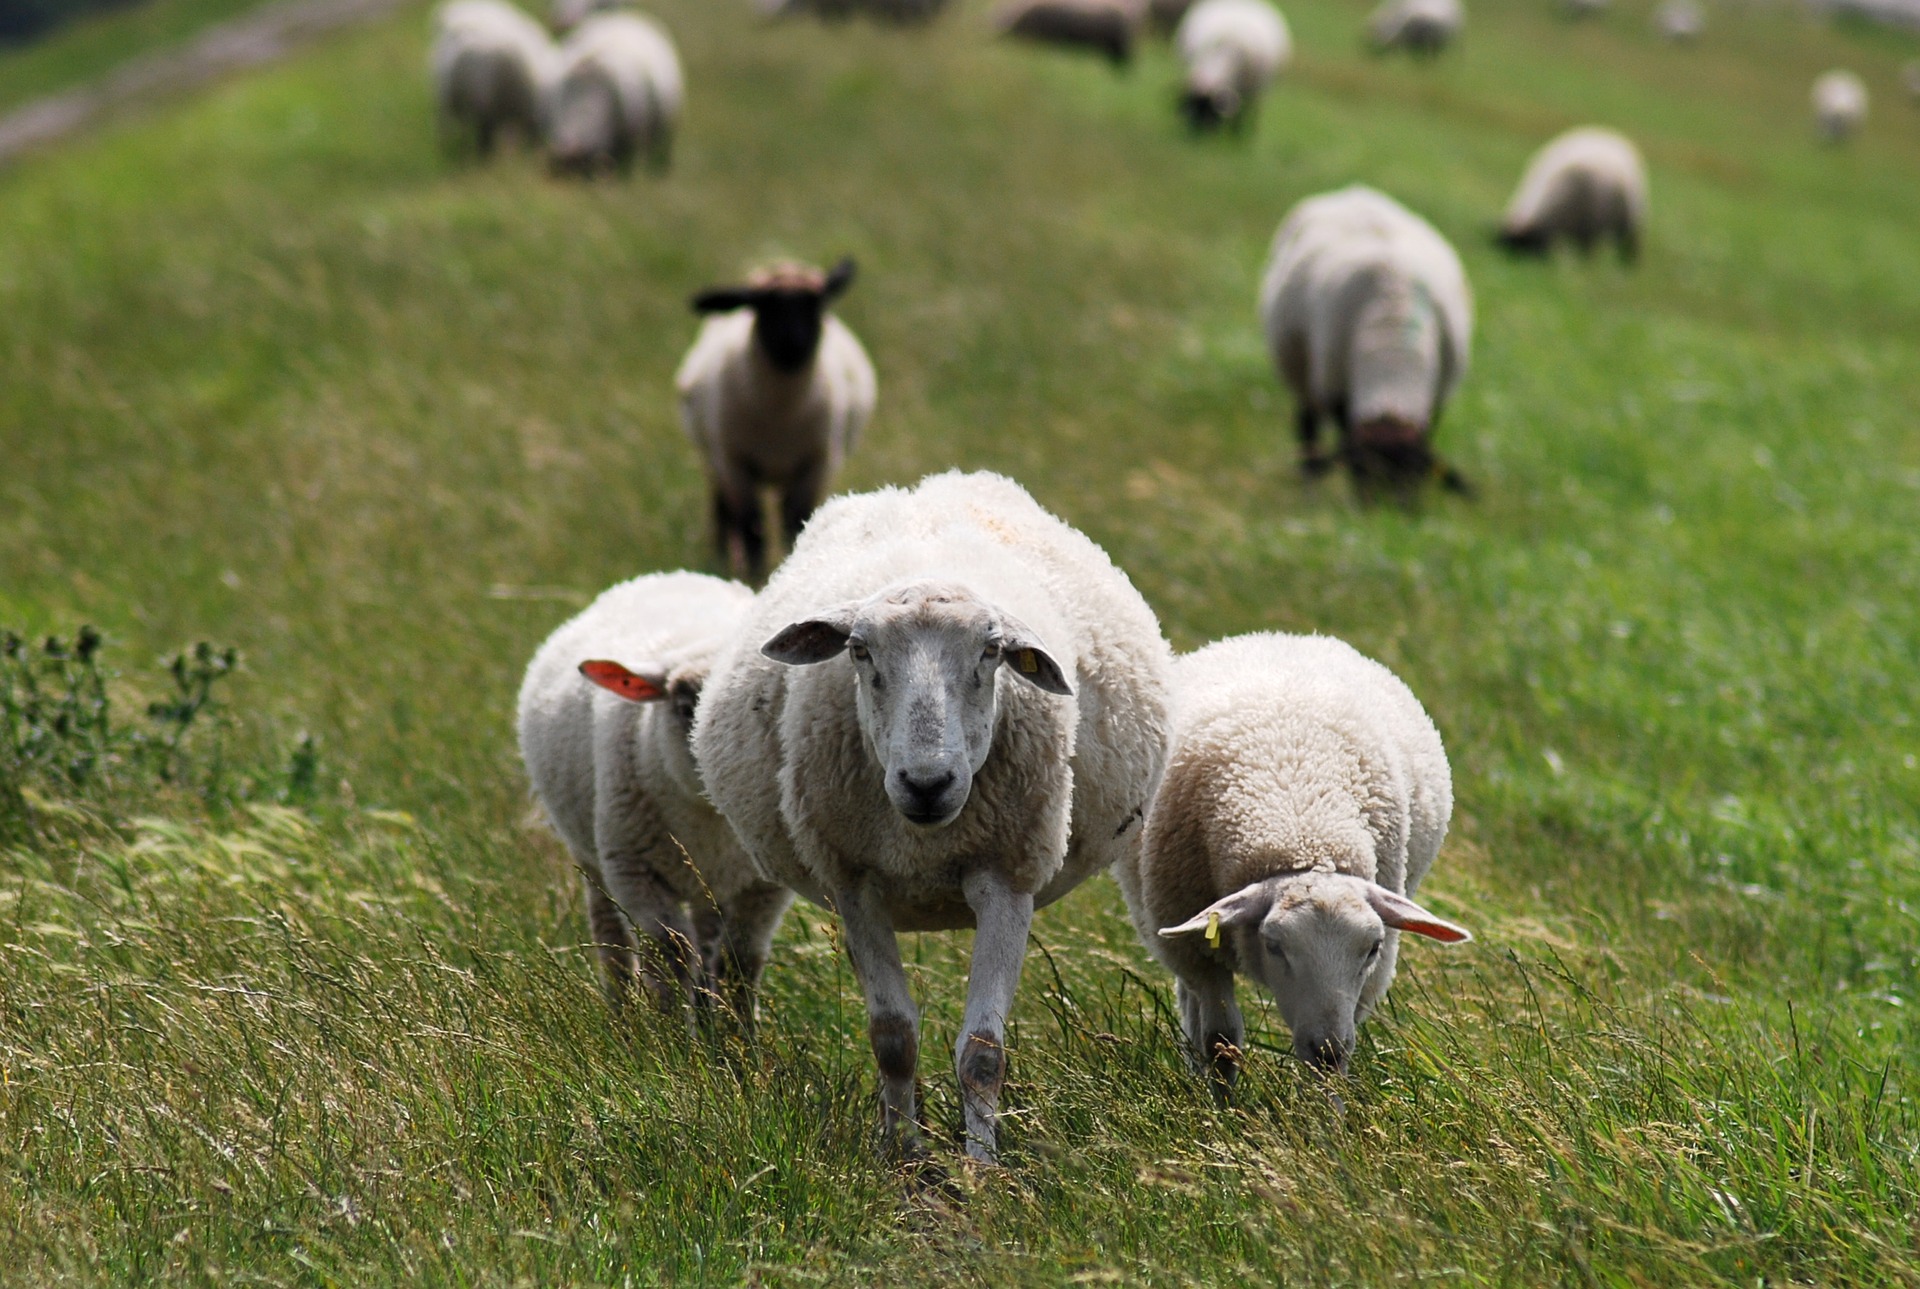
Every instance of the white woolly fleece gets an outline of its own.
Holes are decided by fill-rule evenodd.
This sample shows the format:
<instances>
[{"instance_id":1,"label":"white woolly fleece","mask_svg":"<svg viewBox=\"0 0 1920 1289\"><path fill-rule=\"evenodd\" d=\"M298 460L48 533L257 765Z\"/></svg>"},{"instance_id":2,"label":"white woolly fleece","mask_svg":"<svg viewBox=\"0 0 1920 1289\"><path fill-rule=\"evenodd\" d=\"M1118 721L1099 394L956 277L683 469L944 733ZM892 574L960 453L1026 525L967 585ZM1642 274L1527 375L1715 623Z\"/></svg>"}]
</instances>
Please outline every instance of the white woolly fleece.
<instances>
[{"instance_id":1,"label":"white woolly fleece","mask_svg":"<svg viewBox=\"0 0 1920 1289\"><path fill-rule=\"evenodd\" d=\"M1453 806L1450 771L1439 733L1414 695L1391 671L1335 638L1261 633L1220 641L1176 660L1173 746L1136 863L1115 870L1142 941L1177 974L1198 976L1210 968L1200 937L1163 938L1158 929L1184 923L1215 901L1267 876L1309 871L1355 875L1411 897L1441 849ZM1391 981L1391 956L1386 957L1368 1005Z\"/></svg>"},{"instance_id":2,"label":"white woolly fleece","mask_svg":"<svg viewBox=\"0 0 1920 1289\"><path fill-rule=\"evenodd\" d=\"M880 883L897 929L939 929L973 924L958 881L967 866L991 861L1042 906L1139 846L1139 819L1160 775L1167 739L1170 653L1154 616L1127 578L1092 541L1042 509L1020 486L999 475L950 472L913 487L836 498L817 511L714 667L694 732L693 745L713 801L734 825L763 874L822 905L857 878ZM1042 693L1001 670L995 674L1000 710L992 747L958 819L937 831L913 828L889 802L857 719L854 669L845 655L812 666L787 666L762 656L761 646L784 628L901 582L925 578L958 583L1026 624L1058 663L1075 691L1071 699Z\"/></svg>"},{"instance_id":3,"label":"white woolly fleece","mask_svg":"<svg viewBox=\"0 0 1920 1289\"><path fill-rule=\"evenodd\" d=\"M559 74L559 54L544 28L526 13L504 0L452 0L434 13L436 37L429 56L436 100L442 112L457 116L477 110L494 116L497 123L507 123L514 115L526 118L512 121L537 134L543 129L549 99Z\"/></svg>"},{"instance_id":4,"label":"white woolly fleece","mask_svg":"<svg viewBox=\"0 0 1920 1289\"><path fill-rule=\"evenodd\" d=\"M619 104L622 129L627 138L644 141L672 132L684 103L684 78L675 46L663 26L637 12L597 12L578 24L559 48L561 68L557 93L563 93L566 80L592 69L604 76L613 87Z\"/></svg>"},{"instance_id":5,"label":"white woolly fleece","mask_svg":"<svg viewBox=\"0 0 1920 1289\"><path fill-rule=\"evenodd\" d=\"M1187 69L1187 89L1208 92L1232 89L1244 105L1250 105L1291 61L1292 45L1289 29L1279 10L1265 0L1202 0L1187 11L1174 36L1175 45Z\"/></svg>"},{"instance_id":6,"label":"white woolly fleece","mask_svg":"<svg viewBox=\"0 0 1920 1289\"><path fill-rule=\"evenodd\" d=\"M1464 270L1454 249L1432 226L1377 190L1358 185L1302 200L1289 213L1276 234L1260 294L1260 313L1276 367L1298 401L1320 415L1345 402L1353 425L1387 414L1421 426L1430 424L1465 372L1470 348L1474 305Z\"/></svg>"},{"instance_id":7,"label":"white woolly fleece","mask_svg":"<svg viewBox=\"0 0 1920 1289\"><path fill-rule=\"evenodd\" d=\"M607 692L579 675L579 664L593 658L619 662L634 670L663 669L671 681L703 678L715 654L743 616L754 595L743 585L700 574L677 572L644 576L612 587L547 639L531 661L517 702L520 745L535 795L580 867L615 884L609 866L637 864L684 901L725 900L760 880L737 839L705 798L683 724L670 702L632 703Z\"/></svg>"},{"instance_id":8,"label":"white woolly fleece","mask_svg":"<svg viewBox=\"0 0 1920 1289\"><path fill-rule=\"evenodd\" d=\"M1574 237L1590 241L1602 235L1636 234L1645 219L1648 186L1644 164L1636 147L1624 135L1604 127L1581 127L1562 133L1539 150L1530 161L1507 208L1502 229L1509 234L1538 234L1549 238Z\"/></svg>"}]
</instances>

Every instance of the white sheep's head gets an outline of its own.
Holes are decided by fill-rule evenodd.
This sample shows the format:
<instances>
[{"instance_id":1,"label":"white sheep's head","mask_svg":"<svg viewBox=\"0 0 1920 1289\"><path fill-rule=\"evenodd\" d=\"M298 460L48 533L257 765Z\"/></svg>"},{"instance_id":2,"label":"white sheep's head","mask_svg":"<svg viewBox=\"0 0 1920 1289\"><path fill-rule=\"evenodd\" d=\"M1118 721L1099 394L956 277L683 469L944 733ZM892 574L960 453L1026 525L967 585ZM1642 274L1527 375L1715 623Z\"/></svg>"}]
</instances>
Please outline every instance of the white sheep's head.
<instances>
[{"instance_id":1,"label":"white sheep's head","mask_svg":"<svg viewBox=\"0 0 1920 1289\"><path fill-rule=\"evenodd\" d=\"M791 665L820 664L847 652L854 670L858 719L866 744L879 763L889 801L910 822L929 829L950 823L967 803L974 777L988 756L998 715L997 673L1004 665L1021 680L1051 694L1071 697L1073 691L1058 664L1026 625L961 584L924 580L900 584L785 627L762 647L766 656Z\"/></svg>"},{"instance_id":2,"label":"white sheep's head","mask_svg":"<svg viewBox=\"0 0 1920 1289\"><path fill-rule=\"evenodd\" d=\"M1365 987L1380 973L1392 974L1398 941L1389 931L1405 931L1451 944L1472 939L1469 931L1435 916L1410 899L1366 879L1339 873L1301 872L1267 877L1219 900L1184 923L1158 931L1163 938L1203 934L1214 940L1231 933L1242 971L1265 983L1292 1032L1294 1054L1320 1071L1344 1073L1353 1050Z\"/></svg>"}]
</instances>

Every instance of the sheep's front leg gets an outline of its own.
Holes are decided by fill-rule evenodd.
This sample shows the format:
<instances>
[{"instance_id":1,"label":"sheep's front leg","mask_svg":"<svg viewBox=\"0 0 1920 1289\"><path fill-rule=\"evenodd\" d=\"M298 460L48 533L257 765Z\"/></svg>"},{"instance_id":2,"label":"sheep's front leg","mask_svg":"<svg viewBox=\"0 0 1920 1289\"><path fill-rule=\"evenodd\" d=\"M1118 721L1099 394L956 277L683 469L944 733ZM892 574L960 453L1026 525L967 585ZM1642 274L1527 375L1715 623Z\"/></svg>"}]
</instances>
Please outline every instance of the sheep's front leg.
<instances>
[{"instance_id":1,"label":"sheep's front leg","mask_svg":"<svg viewBox=\"0 0 1920 1289\"><path fill-rule=\"evenodd\" d=\"M915 1114L915 1080L918 1050L918 1014L908 986L890 914L869 887L841 893L837 900L849 954L867 1002L870 1040L879 1069L884 1133L889 1145L908 1157L926 1153Z\"/></svg>"},{"instance_id":2,"label":"sheep's front leg","mask_svg":"<svg viewBox=\"0 0 1920 1289\"><path fill-rule=\"evenodd\" d=\"M991 1161L997 1154L997 1112L1006 1072L1005 1029L1022 967L1034 909L1032 894L1014 891L1001 873L976 869L963 881L963 893L976 918L966 1014L956 1049L956 1064L963 1097L967 1153L975 1158Z\"/></svg>"},{"instance_id":3,"label":"sheep's front leg","mask_svg":"<svg viewBox=\"0 0 1920 1289\"><path fill-rule=\"evenodd\" d=\"M1197 1072L1205 1075L1217 1100L1224 1105L1237 1079L1244 1036L1244 1022L1234 997L1234 982L1231 972L1220 972L1192 980L1182 977L1177 980L1177 999L1188 1048L1189 1062Z\"/></svg>"}]
</instances>

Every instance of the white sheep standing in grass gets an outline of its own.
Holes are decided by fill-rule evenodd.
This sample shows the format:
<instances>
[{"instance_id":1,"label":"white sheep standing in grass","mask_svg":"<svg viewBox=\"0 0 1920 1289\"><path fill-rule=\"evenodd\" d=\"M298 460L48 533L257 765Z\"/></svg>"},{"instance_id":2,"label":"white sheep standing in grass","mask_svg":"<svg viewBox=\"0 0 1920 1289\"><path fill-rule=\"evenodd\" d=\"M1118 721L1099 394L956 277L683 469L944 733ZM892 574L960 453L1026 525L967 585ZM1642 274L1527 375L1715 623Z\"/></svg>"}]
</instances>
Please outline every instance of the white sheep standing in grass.
<instances>
[{"instance_id":1,"label":"white sheep standing in grass","mask_svg":"<svg viewBox=\"0 0 1920 1289\"><path fill-rule=\"evenodd\" d=\"M919 1018L897 947L897 931L975 928L966 1006L955 1052L969 1155L994 1157L1006 1028L1034 912L1132 852L1166 753L1169 653L1151 609L1100 548L999 475L950 473L914 487L834 498L812 520L714 669L694 732L694 748L712 800L735 826L765 876L840 914L853 967L865 993L888 1138L911 1154L923 1150L915 1111Z\"/></svg>"},{"instance_id":2,"label":"white sheep standing in grass","mask_svg":"<svg viewBox=\"0 0 1920 1289\"><path fill-rule=\"evenodd\" d=\"M993 11L992 20L1000 34L1046 43L1094 50L1105 54L1117 67L1128 63L1146 14L1146 0L1006 0Z\"/></svg>"},{"instance_id":3,"label":"white sheep standing in grass","mask_svg":"<svg viewBox=\"0 0 1920 1289\"><path fill-rule=\"evenodd\" d=\"M1465 479L1435 456L1430 442L1437 418L1467 367L1473 318L1471 293L1458 255L1432 226L1377 190L1358 185L1302 200L1291 210L1276 235L1260 294L1260 312L1273 361L1295 399L1303 469L1313 477L1343 460L1364 494L1383 486L1405 492L1433 473L1452 491L1469 492ZM1321 456L1317 446L1322 417L1331 417L1341 438L1338 456Z\"/></svg>"},{"instance_id":4,"label":"white sheep standing in grass","mask_svg":"<svg viewBox=\"0 0 1920 1289\"><path fill-rule=\"evenodd\" d=\"M1470 934L1418 906L1411 898L1439 852L1453 808L1450 772L1441 739L1420 703L1391 671L1333 638L1262 633L1223 640L1175 661L1173 744L1164 778L1149 812L1143 848L1124 857L1116 872L1136 928L1151 951L1173 971L1189 1058L1223 1097L1234 1081L1245 1034L1233 984L1236 973L1258 981L1271 993L1291 1030L1294 1054L1320 1071L1345 1072L1359 1027L1384 996L1394 977L1400 931L1456 943Z\"/></svg>"},{"instance_id":5,"label":"white sheep standing in grass","mask_svg":"<svg viewBox=\"0 0 1920 1289\"><path fill-rule=\"evenodd\" d=\"M703 683L716 652L745 615L753 597L748 587L699 574L675 572L640 577L609 589L546 640L528 667L518 702L519 741L534 793L582 872L591 929L612 998L621 1003L642 982L670 1009L718 998L750 1025L755 988L791 893L760 878L732 830L706 800L688 742Z\"/></svg>"},{"instance_id":6,"label":"white sheep standing in grass","mask_svg":"<svg viewBox=\"0 0 1920 1289\"><path fill-rule=\"evenodd\" d=\"M790 263L755 272L743 286L710 287L693 297L692 308L708 317L676 376L683 428L702 454L712 493L716 541L735 574L759 578L767 563L761 489L777 489L785 540L789 549L873 412L878 387L872 363L851 329L825 311L852 283L856 267L845 258L830 272Z\"/></svg>"},{"instance_id":7,"label":"white sheep standing in grass","mask_svg":"<svg viewBox=\"0 0 1920 1289\"><path fill-rule=\"evenodd\" d=\"M644 155L654 170L667 167L684 100L684 81L678 56L669 34L656 22L638 13L615 11L587 15L559 48L561 69L554 89L549 157L555 171L589 176L605 170L627 171L636 155Z\"/></svg>"},{"instance_id":8,"label":"white sheep standing in grass","mask_svg":"<svg viewBox=\"0 0 1920 1289\"><path fill-rule=\"evenodd\" d=\"M452 0L435 11L436 36L429 56L441 134L447 146L469 142L479 156L490 156L502 132L516 132L524 143L537 144L544 132L548 99L558 72L558 56L552 41L536 20L504 0Z\"/></svg>"},{"instance_id":9,"label":"white sheep standing in grass","mask_svg":"<svg viewBox=\"0 0 1920 1289\"><path fill-rule=\"evenodd\" d=\"M1251 114L1259 98L1291 60L1293 43L1282 13L1265 0L1201 0L1186 13L1175 34L1174 43L1187 70L1181 106L1197 130L1227 124L1240 128Z\"/></svg>"},{"instance_id":10,"label":"white sheep standing in grass","mask_svg":"<svg viewBox=\"0 0 1920 1289\"><path fill-rule=\"evenodd\" d=\"M1519 253L1546 253L1557 239L1570 240L1586 254L1603 238L1613 238L1623 260L1636 258L1647 205L1647 180L1644 164L1636 147L1621 133L1601 127L1583 127L1564 132L1539 150L1530 161L1507 208L1500 231L1500 243Z\"/></svg>"},{"instance_id":11,"label":"white sheep standing in grass","mask_svg":"<svg viewBox=\"0 0 1920 1289\"><path fill-rule=\"evenodd\" d=\"M1369 19L1369 34L1376 49L1382 51L1399 48L1421 57L1433 57L1459 37L1465 21L1465 11L1461 0L1384 0Z\"/></svg>"},{"instance_id":12,"label":"white sheep standing in grass","mask_svg":"<svg viewBox=\"0 0 1920 1289\"><path fill-rule=\"evenodd\" d=\"M1841 143L1853 135L1865 121L1868 111L1868 91L1860 77L1851 71L1836 69L1823 74L1815 80L1810 97L1821 136L1829 143Z\"/></svg>"}]
</instances>

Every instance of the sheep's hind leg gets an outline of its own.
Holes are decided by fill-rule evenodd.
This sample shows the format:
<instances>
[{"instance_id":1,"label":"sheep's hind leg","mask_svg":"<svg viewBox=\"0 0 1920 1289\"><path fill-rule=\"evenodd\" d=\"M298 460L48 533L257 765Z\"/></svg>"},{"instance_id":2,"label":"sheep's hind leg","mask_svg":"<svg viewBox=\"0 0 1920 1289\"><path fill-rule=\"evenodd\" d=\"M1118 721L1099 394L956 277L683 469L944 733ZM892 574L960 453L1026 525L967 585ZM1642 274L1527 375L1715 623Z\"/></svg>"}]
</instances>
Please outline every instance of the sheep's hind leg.
<instances>
[{"instance_id":1,"label":"sheep's hind leg","mask_svg":"<svg viewBox=\"0 0 1920 1289\"><path fill-rule=\"evenodd\" d=\"M718 941L713 950L709 977L721 1003L749 1037L753 1033L758 983L770 955L773 936L794 895L789 890L770 883L757 883L724 901L718 928Z\"/></svg>"},{"instance_id":2,"label":"sheep's hind leg","mask_svg":"<svg viewBox=\"0 0 1920 1289\"><path fill-rule=\"evenodd\" d=\"M918 1013L910 992L890 914L868 888L840 892L836 900L853 966L866 998L869 1018L869 1037L880 1073L883 1131L890 1149L911 1160L927 1154L916 1114L914 1083L918 1056Z\"/></svg>"},{"instance_id":3,"label":"sheep's hind leg","mask_svg":"<svg viewBox=\"0 0 1920 1289\"><path fill-rule=\"evenodd\" d=\"M1184 978L1177 979L1177 996L1190 1066L1205 1076L1217 1102L1225 1106L1237 1080L1244 1041L1244 1023L1234 997L1233 976L1225 972L1190 982Z\"/></svg>"},{"instance_id":4,"label":"sheep's hind leg","mask_svg":"<svg viewBox=\"0 0 1920 1289\"><path fill-rule=\"evenodd\" d=\"M765 567L765 536L759 496L751 484L717 488L714 493L715 526L719 553L733 576L757 581Z\"/></svg>"},{"instance_id":5,"label":"sheep's hind leg","mask_svg":"<svg viewBox=\"0 0 1920 1289\"><path fill-rule=\"evenodd\" d=\"M963 891L976 920L966 1013L955 1055L963 1099L967 1154L990 1163L996 1158L998 1106L1006 1075L1005 1029L1022 967L1034 909L1032 894L1014 891L1000 873L976 869L963 880Z\"/></svg>"},{"instance_id":6,"label":"sheep's hind leg","mask_svg":"<svg viewBox=\"0 0 1920 1289\"><path fill-rule=\"evenodd\" d=\"M790 553L800 532L818 505L820 498L827 488L828 460L823 456L805 467L783 486L780 504L784 549Z\"/></svg>"},{"instance_id":7,"label":"sheep's hind leg","mask_svg":"<svg viewBox=\"0 0 1920 1289\"><path fill-rule=\"evenodd\" d=\"M589 928L604 976L604 985L610 1001L617 1007L630 1003L637 976L637 966L631 932L617 905L607 892L598 874L583 868L581 874L586 897Z\"/></svg>"},{"instance_id":8,"label":"sheep's hind leg","mask_svg":"<svg viewBox=\"0 0 1920 1289\"><path fill-rule=\"evenodd\" d=\"M1333 467L1334 459L1319 452L1319 414L1316 409L1302 404L1296 412L1296 433L1300 449L1300 462L1303 475L1309 479L1321 477Z\"/></svg>"}]
</instances>

